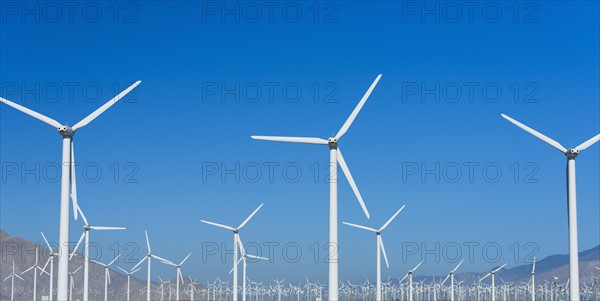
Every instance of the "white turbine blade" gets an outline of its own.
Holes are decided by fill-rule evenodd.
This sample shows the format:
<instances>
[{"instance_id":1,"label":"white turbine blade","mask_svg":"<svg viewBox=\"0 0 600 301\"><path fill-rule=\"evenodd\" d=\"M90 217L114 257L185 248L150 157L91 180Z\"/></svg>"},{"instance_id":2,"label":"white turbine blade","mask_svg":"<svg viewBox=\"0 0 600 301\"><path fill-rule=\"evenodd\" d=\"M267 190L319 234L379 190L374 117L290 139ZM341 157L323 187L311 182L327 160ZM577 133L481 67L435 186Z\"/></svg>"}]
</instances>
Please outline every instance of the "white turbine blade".
<instances>
[{"instance_id":1,"label":"white turbine blade","mask_svg":"<svg viewBox=\"0 0 600 301\"><path fill-rule=\"evenodd\" d=\"M129 274L133 274L142 269L140 268L136 269L132 269L131 273Z\"/></svg>"},{"instance_id":2,"label":"white turbine blade","mask_svg":"<svg viewBox=\"0 0 600 301\"><path fill-rule=\"evenodd\" d=\"M405 280L408 275L408 273L398 282L400 283Z\"/></svg>"},{"instance_id":3,"label":"white turbine blade","mask_svg":"<svg viewBox=\"0 0 600 301\"><path fill-rule=\"evenodd\" d=\"M236 230L232 227L220 224L217 223L204 220L201 220L201 222L207 224L222 228L232 231Z\"/></svg>"},{"instance_id":4,"label":"white turbine blade","mask_svg":"<svg viewBox=\"0 0 600 301\"><path fill-rule=\"evenodd\" d=\"M406 206L404 205L387 221L379 230L379 231L383 231L396 217L404 208Z\"/></svg>"},{"instance_id":5,"label":"white turbine blade","mask_svg":"<svg viewBox=\"0 0 600 301\"><path fill-rule=\"evenodd\" d=\"M369 227L364 226L351 223L345 222L342 223L344 224L352 227L359 228L365 230L366 230L377 233L376 232L378 231L374 229Z\"/></svg>"},{"instance_id":6,"label":"white turbine blade","mask_svg":"<svg viewBox=\"0 0 600 301\"><path fill-rule=\"evenodd\" d=\"M248 254L245 255L250 258L262 260L267 260L268 262L269 258L259 256Z\"/></svg>"},{"instance_id":7,"label":"white turbine blade","mask_svg":"<svg viewBox=\"0 0 600 301\"><path fill-rule=\"evenodd\" d=\"M538 138L557 149L563 153L567 153L567 149L561 145L561 144L554 140L535 130L506 115L505 114L501 114L501 116L517 126L533 135Z\"/></svg>"},{"instance_id":8,"label":"white turbine blade","mask_svg":"<svg viewBox=\"0 0 600 301\"><path fill-rule=\"evenodd\" d=\"M103 266L105 267L108 266L103 263L95 260L89 260L92 262Z\"/></svg>"},{"instance_id":9,"label":"white turbine blade","mask_svg":"<svg viewBox=\"0 0 600 301\"><path fill-rule=\"evenodd\" d=\"M107 267L112 265L117 259L118 261L118 258L122 255L120 254L112 260L108 265L107 263Z\"/></svg>"},{"instance_id":10,"label":"white turbine blade","mask_svg":"<svg viewBox=\"0 0 600 301\"><path fill-rule=\"evenodd\" d=\"M416 267L411 270L413 272L417 270L420 265L425 261L423 259L419 264L418 263Z\"/></svg>"},{"instance_id":11,"label":"white turbine blade","mask_svg":"<svg viewBox=\"0 0 600 301\"><path fill-rule=\"evenodd\" d=\"M505 264L501 266L492 272L494 273L500 270L506 266L507 264L506 262Z\"/></svg>"},{"instance_id":12,"label":"white turbine blade","mask_svg":"<svg viewBox=\"0 0 600 301\"><path fill-rule=\"evenodd\" d=\"M251 219L262 207L264 204L261 203L245 220L238 226L238 230L243 228Z\"/></svg>"},{"instance_id":13,"label":"white turbine blade","mask_svg":"<svg viewBox=\"0 0 600 301\"><path fill-rule=\"evenodd\" d=\"M17 274L12 274L16 277L19 278L19 279L24 281L24 279L20 276Z\"/></svg>"},{"instance_id":14,"label":"white turbine blade","mask_svg":"<svg viewBox=\"0 0 600 301\"><path fill-rule=\"evenodd\" d=\"M41 234L47 246L52 253L53 251L53 250L48 241L42 231Z\"/></svg>"},{"instance_id":15,"label":"white turbine blade","mask_svg":"<svg viewBox=\"0 0 600 301\"><path fill-rule=\"evenodd\" d=\"M377 237L378 238L378 242L380 245L383 256L386 264L387 268L389 268L389 264L387 256L383 242L382 238L379 234Z\"/></svg>"},{"instance_id":16,"label":"white turbine blade","mask_svg":"<svg viewBox=\"0 0 600 301\"><path fill-rule=\"evenodd\" d=\"M144 256L132 269L133 270L135 269L146 260L148 259L148 256Z\"/></svg>"},{"instance_id":17,"label":"white turbine blade","mask_svg":"<svg viewBox=\"0 0 600 301\"><path fill-rule=\"evenodd\" d=\"M69 257L69 260L71 260L75 254L78 248L83 240L85 236L85 232L84 230L80 237L75 247Z\"/></svg>"},{"instance_id":18,"label":"white turbine blade","mask_svg":"<svg viewBox=\"0 0 600 301\"><path fill-rule=\"evenodd\" d=\"M151 258L152 257L161 261L166 264L176 265L172 262L173 261L168 260L153 254L151 254Z\"/></svg>"},{"instance_id":19,"label":"white turbine blade","mask_svg":"<svg viewBox=\"0 0 600 301\"><path fill-rule=\"evenodd\" d=\"M0 101L22 112L39 120L56 128L60 128L62 126L60 123L53 119L41 114L27 108L15 103L8 100L4 98L0 97Z\"/></svg>"},{"instance_id":20,"label":"white turbine blade","mask_svg":"<svg viewBox=\"0 0 600 301\"><path fill-rule=\"evenodd\" d=\"M241 254L244 256L246 255L245 249L242 242L240 237L239 234L236 237L236 242L238 245L240 249Z\"/></svg>"},{"instance_id":21,"label":"white turbine blade","mask_svg":"<svg viewBox=\"0 0 600 301\"><path fill-rule=\"evenodd\" d=\"M136 87L141 83L141 81L137 81L126 89L110 100L102 106L92 113L83 119L72 127L73 131L75 131L87 125L110 107L120 100L124 96Z\"/></svg>"},{"instance_id":22,"label":"white turbine blade","mask_svg":"<svg viewBox=\"0 0 600 301\"><path fill-rule=\"evenodd\" d=\"M47 267L51 260L53 255L51 255L47 260L45 264L42 269L42 272L40 272L40 276L42 273L43 272L45 272L46 267Z\"/></svg>"},{"instance_id":23,"label":"white turbine blade","mask_svg":"<svg viewBox=\"0 0 600 301\"><path fill-rule=\"evenodd\" d=\"M600 134L597 135L593 137L576 147L577 150L584 150L587 148L600 140Z\"/></svg>"},{"instance_id":24,"label":"white turbine blade","mask_svg":"<svg viewBox=\"0 0 600 301\"><path fill-rule=\"evenodd\" d=\"M81 266L74 271L71 273L73 274L77 273L83 266Z\"/></svg>"},{"instance_id":25,"label":"white turbine blade","mask_svg":"<svg viewBox=\"0 0 600 301\"><path fill-rule=\"evenodd\" d=\"M484 277L479 280L480 282L486 278L491 275L491 271L490 273L486 274Z\"/></svg>"},{"instance_id":26,"label":"white turbine blade","mask_svg":"<svg viewBox=\"0 0 600 301\"><path fill-rule=\"evenodd\" d=\"M259 140L273 141L284 142L305 143L310 144L314 144L327 145L328 141L324 139L320 138L304 137L294 137L274 136L251 136L252 139Z\"/></svg>"},{"instance_id":27,"label":"white turbine blade","mask_svg":"<svg viewBox=\"0 0 600 301\"><path fill-rule=\"evenodd\" d=\"M129 272L128 272L119 266L117 266L117 268L126 274L129 274Z\"/></svg>"},{"instance_id":28,"label":"white turbine blade","mask_svg":"<svg viewBox=\"0 0 600 301\"><path fill-rule=\"evenodd\" d=\"M145 236L147 244L148 252L149 253L151 253L151 250L148 236L147 231L146 229L145 231Z\"/></svg>"},{"instance_id":29,"label":"white turbine blade","mask_svg":"<svg viewBox=\"0 0 600 301\"><path fill-rule=\"evenodd\" d=\"M184 263L192 254L193 253L189 253L181 262L179 265L180 265L180 266L184 264Z\"/></svg>"},{"instance_id":30,"label":"white turbine blade","mask_svg":"<svg viewBox=\"0 0 600 301\"><path fill-rule=\"evenodd\" d=\"M362 197L346 163L342 155L341 150L338 146L337 153L337 159L339 164L347 179L363 210L367 218L370 218L370 215L367 209Z\"/></svg>"},{"instance_id":31,"label":"white turbine blade","mask_svg":"<svg viewBox=\"0 0 600 301\"><path fill-rule=\"evenodd\" d=\"M453 273L459 268L462 263L463 263L464 259L462 260L461 260L457 266L452 270L452 274Z\"/></svg>"},{"instance_id":32,"label":"white turbine blade","mask_svg":"<svg viewBox=\"0 0 600 301\"><path fill-rule=\"evenodd\" d=\"M444 280L439 284L442 285L443 285L450 276L450 274L448 274Z\"/></svg>"},{"instance_id":33,"label":"white turbine blade","mask_svg":"<svg viewBox=\"0 0 600 301\"><path fill-rule=\"evenodd\" d=\"M117 227L99 226L90 226L90 229L95 230L126 230L126 228L124 227Z\"/></svg>"},{"instance_id":34,"label":"white turbine blade","mask_svg":"<svg viewBox=\"0 0 600 301\"><path fill-rule=\"evenodd\" d=\"M177 272L178 276L179 276L182 283L183 285L184 283L184 279L181 273L180 269L178 269Z\"/></svg>"},{"instance_id":35,"label":"white turbine blade","mask_svg":"<svg viewBox=\"0 0 600 301\"><path fill-rule=\"evenodd\" d=\"M36 268L36 265L34 265L29 268L22 272L20 273L23 274L24 274L33 269Z\"/></svg>"},{"instance_id":36,"label":"white turbine blade","mask_svg":"<svg viewBox=\"0 0 600 301\"><path fill-rule=\"evenodd\" d=\"M532 273L536 272L535 271L536 257L534 256L533 262Z\"/></svg>"},{"instance_id":37,"label":"white turbine blade","mask_svg":"<svg viewBox=\"0 0 600 301\"><path fill-rule=\"evenodd\" d=\"M108 281L109 286L111 283L110 271L107 267L107 269L106 274Z\"/></svg>"},{"instance_id":38,"label":"white turbine blade","mask_svg":"<svg viewBox=\"0 0 600 301\"><path fill-rule=\"evenodd\" d=\"M89 224L84 214L83 213L83 212L79 205L78 205L77 209L79 213L79 214L84 222L85 226L89 226Z\"/></svg>"},{"instance_id":39,"label":"white turbine blade","mask_svg":"<svg viewBox=\"0 0 600 301\"><path fill-rule=\"evenodd\" d=\"M336 139L340 139L347 131L360 111L370 95L380 79L382 75L383 74L379 74L366 92L362 98L349 117L340 129L338 133L337 133L335 137Z\"/></svg>"},{"instance_id":40,"label":"white turbine blade","mask_svg":"<svg viewBox=\"0 0 600 301\"><path fill-rule=\"evenodd\" d=\"M8 280L9 279L10 279L13 274L8 275L5 279L2 280L3 282Z\"/></svg>"},{"instance_id":41,"label":"white turbine blade","mask_svg":"<svg viewBox=\"0 0 600 301\"><path fill-rule=\"evenodd\" d=\"M76 178L75 167L74 148L73 139L71 139L71 162L70 166L71 180L71 191L70 195L72 200L73 206L74 221L78 219L78 212L77 207L78 209L77 193Z\"/></svg>"}]
</instances>

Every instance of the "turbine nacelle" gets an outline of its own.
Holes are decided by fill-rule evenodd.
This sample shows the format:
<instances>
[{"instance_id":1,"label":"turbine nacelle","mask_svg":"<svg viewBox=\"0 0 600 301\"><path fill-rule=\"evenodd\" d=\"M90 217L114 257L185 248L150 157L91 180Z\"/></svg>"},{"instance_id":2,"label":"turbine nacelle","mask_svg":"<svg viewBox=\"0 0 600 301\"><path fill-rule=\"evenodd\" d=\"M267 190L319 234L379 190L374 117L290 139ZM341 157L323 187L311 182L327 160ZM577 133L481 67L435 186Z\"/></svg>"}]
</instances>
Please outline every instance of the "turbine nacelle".
<instances>
[{"instance_id":1,"label":"turbine nacelle","mask_svg":"<svg viewBox=\"0 0 600 301\"><path fill-rule=\"evenodd\" d=\"M565 156L569 159L575 159L579 154L579 150L576 148L571 148L566 151L568 152L565 152Z\"/></svg>"},{"instance_id":2,"label":"turbine nacelle","mask_svg":"<svg viewBox=\"0 0 600 301\"><path fill-rule=\"evenodd\" d=\"M331 138L328 138L327 142L331 149L332 148L337 148L338 144L338 138L334 137L329 137Z\"/></svg>"},{"instance_id":3,"label":"turbine nacelle","mask_svg":"<svg viewBox=\"0 0 600 301\"><path fill-rule=\"evenodd\" d=\"M73 136L75 133L75 131L70 126L66 125L63 125L57 128L57 129L59 133L61 136L66 138L69 137L69 138Z\"/></svg>"}]
</instances>

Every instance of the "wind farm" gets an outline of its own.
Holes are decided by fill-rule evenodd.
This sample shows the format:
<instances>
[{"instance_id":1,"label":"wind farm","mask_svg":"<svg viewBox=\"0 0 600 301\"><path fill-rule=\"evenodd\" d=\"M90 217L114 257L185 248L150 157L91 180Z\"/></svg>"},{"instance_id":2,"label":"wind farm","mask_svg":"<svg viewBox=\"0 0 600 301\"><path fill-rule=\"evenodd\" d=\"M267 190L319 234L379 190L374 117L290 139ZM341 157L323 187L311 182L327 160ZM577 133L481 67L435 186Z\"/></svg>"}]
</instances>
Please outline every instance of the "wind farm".
<instances>
[{"instance_id":1,"label":"wind farm","mask_svg":"<svg viewBox=\"0 0 600 301\"><path fill-rule=\"evenodd\" d=\"M455 2L441 1L343 2L329 1L245 2L240 1L120 2L69 2L7 1L0 10L0 127L0 301L200 300L205 301L600 301L600 67L600 2Z\"/></svg>"}]
</instances>

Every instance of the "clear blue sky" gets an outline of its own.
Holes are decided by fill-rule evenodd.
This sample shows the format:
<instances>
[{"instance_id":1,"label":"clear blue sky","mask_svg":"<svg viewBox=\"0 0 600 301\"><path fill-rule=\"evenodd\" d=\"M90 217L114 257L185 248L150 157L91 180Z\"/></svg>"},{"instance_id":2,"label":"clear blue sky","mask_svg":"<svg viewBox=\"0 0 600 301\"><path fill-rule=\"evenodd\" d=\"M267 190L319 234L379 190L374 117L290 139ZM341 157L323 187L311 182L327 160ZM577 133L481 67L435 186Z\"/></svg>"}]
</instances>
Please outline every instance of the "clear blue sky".
<instances>
[{"instance_id":1,"label":"clear blue sky","mask_svg":"<svg viewBox=\"0 0 600 301\"><path fill-rule=\"evenodd\" d=\"M155 254L177 261L194 252L182 271L201 280L227 277L232 261L202 251L211 245L232 247L232 233L200 223L200 218L236 226L261 203L266 204L241 233L244 242L262 245L262 256L270 256L274 262L249 264L249 277L262 280L278 277L298 281L308 278L326 280L325 248L327 240L328 184L323 182L328 156L326 147L255 141L249 135L334 136L378 73L384 75L340 146L373 218L366 220L345 178L339 178L339 218L344 221L379 227L403 204L406 208L383 234L391 266L383 276L401 277L425 255L427 262L418 274L444 274L455 265L457 245L466 261L464 271L481 271L508 262L510 267L528 262L531 251L539 258L568 251L564 155L499 117L503 112L570 147L579 144L600 132L599 77L599 7L597 2L481 3L473 8L457 2L365 2L333 3L291 2L274 6L230 2L227 7L211 2L96 4L75 7L26 4L3 3L0 31L1 96L73 125L131 82L143 80L135 92L75 135L80 204L92 224L128 227L127 232L91 234L103 250L98 259L109 261L116 246L130 260L119 264L128 268L145 253L144 229L148 229ZM0 227L8 233L39 242L41 230L52 240L58 240L59 185L54 171L61 154L60 136L52 128L2 104L0 108L0 152L2 164ZM600 244L600 147L596 144L577 157L579 244L582 251ZM339 224L340 278L355 281L375 277L375 235ZM79 237L82 221L71 221L72 241ZM156 265L156 275L175 275L170 268ZM127 243L139 244L137 254ZM297 248L303 252L295 263ZM407 251L417 246L416 256ZM315 264L315 246L320 250ZM273 244L276 254L267 253Z\"/></svg>"}]
</instances>

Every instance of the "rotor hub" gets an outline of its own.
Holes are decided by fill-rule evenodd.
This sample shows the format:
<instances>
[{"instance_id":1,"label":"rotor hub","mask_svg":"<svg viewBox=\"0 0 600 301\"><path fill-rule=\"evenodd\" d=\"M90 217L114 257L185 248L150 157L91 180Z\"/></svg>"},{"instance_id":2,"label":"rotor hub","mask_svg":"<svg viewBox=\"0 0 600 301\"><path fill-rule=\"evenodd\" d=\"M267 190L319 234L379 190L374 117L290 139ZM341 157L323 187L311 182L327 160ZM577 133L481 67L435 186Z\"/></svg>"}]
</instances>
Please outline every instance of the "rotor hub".
<instances>
[{"instance_id":1,"label":"rotor hub","mask_svg":"<svg viewBox=\"0 0 600 301\"><path fill-rule=\"evenodd\" d=\"M569 148L565 154L568 159L574 159L578 156L579 152L579 150L575 148Z\"/></svg>"},{"instance_id":2,"label":"rotor hub","mask_svg":"<svg viewBox=\"0 0 600 301\"><path fill-rule=\"evenodd\" d=\"M328 144L330 147L331 148L337 148L338 144L338 139L334 137L330 137L329 139L328 137Z\"/></svg>"},{"instance_id":3,"label":"rotor hub","mask_svg":"<svg viewBox=\"0 0 600 301\"><path fill-rule=\"evenodd\" d=\"M75 132L73 130L70 126L66 125L64 125L58 128L59 134L65 138L69 138L73 136Z\"/></svg>"}]
</instances>

